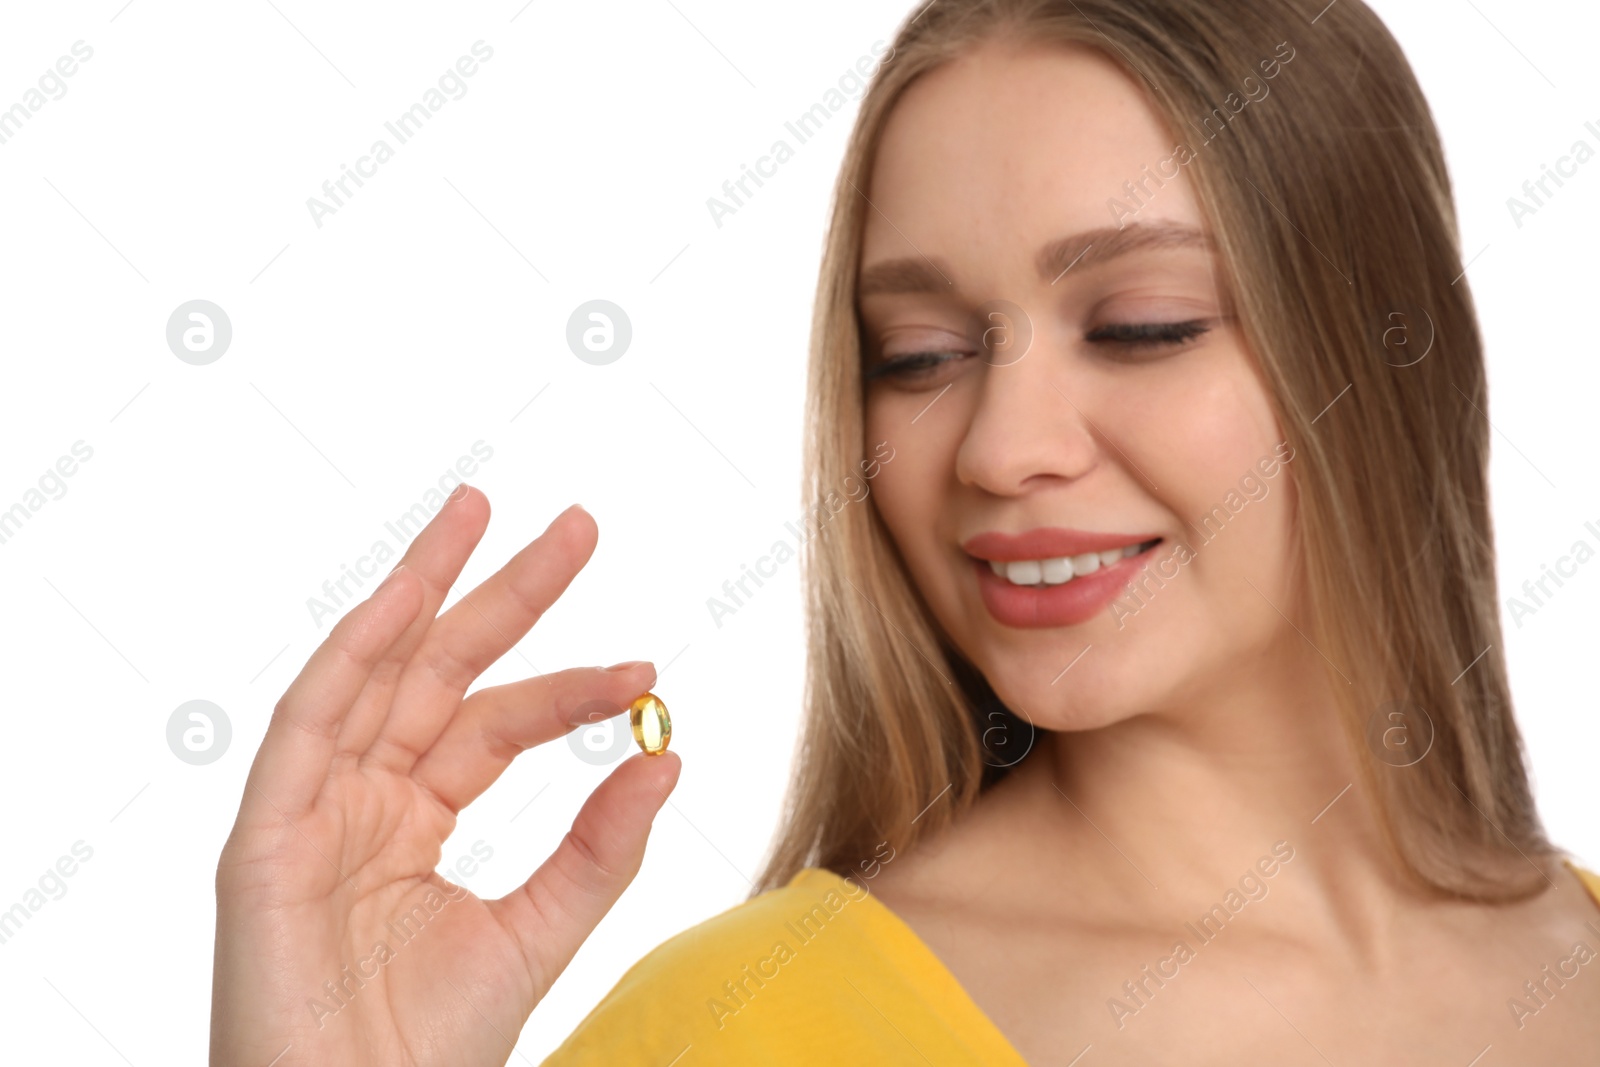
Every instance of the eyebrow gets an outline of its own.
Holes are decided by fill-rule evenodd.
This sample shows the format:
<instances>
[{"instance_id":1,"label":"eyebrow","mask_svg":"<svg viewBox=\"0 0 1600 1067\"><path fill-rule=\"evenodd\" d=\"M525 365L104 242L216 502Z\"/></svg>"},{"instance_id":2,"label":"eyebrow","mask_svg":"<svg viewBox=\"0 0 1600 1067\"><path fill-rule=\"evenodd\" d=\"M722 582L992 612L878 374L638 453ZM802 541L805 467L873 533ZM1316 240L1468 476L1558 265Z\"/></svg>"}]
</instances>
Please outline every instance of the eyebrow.
<instances>
[{"instance_id":1,"label":"eyebrow","mask_svg":"<svg viewBox=\"0 0 1600 1067\"><path fill-rule=\"evenodd\" d=\"M1069 270L1077 266L1101 263L1139 251L1168 248L1191 248L1214 251L1213 241L1203 231L1187 225L1163 222L1099 228L1068 235L1045 244L1036 255L1035 265L1040 277L1054 284ZM946 293L952 290L949 265L938 257L914 256L881 261L861 269L855 292L858 298L879 294Z\"/></svg>"}]
</instances>

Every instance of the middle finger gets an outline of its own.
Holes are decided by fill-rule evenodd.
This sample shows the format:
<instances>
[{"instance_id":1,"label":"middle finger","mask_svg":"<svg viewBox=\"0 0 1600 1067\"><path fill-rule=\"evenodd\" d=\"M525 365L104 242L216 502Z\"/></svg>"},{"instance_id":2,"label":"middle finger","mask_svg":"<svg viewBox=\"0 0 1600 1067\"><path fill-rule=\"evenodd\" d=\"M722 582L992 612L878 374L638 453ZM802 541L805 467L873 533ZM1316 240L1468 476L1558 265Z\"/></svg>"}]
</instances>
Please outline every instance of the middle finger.
<instances>
[{"instance_id":1,"label":"middle finger","mask_svg":"<svg viewBox=\"0 0 1600 1067\"><path fill-rule=\"evenodd\" d=\"M406 773L441 734L471 683L521 639L566 588L593 553L598 533L593 517L576 504L560 514L543 533L518 552L503 567L437 618L400 674L388 716L364 759L399 773Z\"/></svg>"}]
</instances>

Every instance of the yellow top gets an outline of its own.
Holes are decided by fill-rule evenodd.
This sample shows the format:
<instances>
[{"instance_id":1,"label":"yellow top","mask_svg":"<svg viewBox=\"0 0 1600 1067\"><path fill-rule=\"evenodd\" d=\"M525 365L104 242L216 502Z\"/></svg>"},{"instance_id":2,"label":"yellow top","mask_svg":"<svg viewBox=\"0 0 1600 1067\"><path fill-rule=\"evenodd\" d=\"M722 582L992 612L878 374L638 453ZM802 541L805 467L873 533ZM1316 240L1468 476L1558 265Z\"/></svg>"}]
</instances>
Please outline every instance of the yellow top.
<instances>
[{"instance_id":1,"label":"yellow top","mask_svg":"<svg viewBox=\"0 0 1600 1067\"><path fill-rule=\"evenodd\" d=\"M601 1064L610 1067L680 1067L844 1064L1027 1067L1026 1063L930 949L889 908L856 883L824 870L808 867L784 887L766 892L664 942L632 967L542 1067ZM1600 875L1570 865L1600 905Z\"/></svg>"}]
</instances>

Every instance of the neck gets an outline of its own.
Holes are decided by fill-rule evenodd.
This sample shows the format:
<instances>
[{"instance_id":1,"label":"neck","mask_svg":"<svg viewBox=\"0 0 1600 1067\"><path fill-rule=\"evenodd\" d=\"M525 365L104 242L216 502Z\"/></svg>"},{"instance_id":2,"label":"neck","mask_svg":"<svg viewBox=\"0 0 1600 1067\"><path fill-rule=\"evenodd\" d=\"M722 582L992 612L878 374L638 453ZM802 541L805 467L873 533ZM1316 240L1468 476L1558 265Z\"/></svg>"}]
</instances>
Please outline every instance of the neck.
<instances>
[{"instance_id":1,"label":"neck","mask_svg":"<svg viewBox=\"0 0 1600 1067\"><path fill-rule=\"evenodd\" d=\"M1286 647L1218 681L1211 691L1186 694L1180 706L1160 709L1093 731L1043 733L1039 750L1004 787L1054 847L1036 850L1041 873L1074 885L1074 896L1102 902L1110 916L1136 910L1176 929L1229 896L1254 911L1252 926L1267 932L1280 923L1306 936L1308 920L1342 943L1377 953L1407 891L1386 849L1376 808L1361 779L1358 760L1340 724L1333 683L1325 683L1321 655L1292 633L1301 648ZM1279 905L1254 907L1272 897Z\"/></svg>"}]
</instances>

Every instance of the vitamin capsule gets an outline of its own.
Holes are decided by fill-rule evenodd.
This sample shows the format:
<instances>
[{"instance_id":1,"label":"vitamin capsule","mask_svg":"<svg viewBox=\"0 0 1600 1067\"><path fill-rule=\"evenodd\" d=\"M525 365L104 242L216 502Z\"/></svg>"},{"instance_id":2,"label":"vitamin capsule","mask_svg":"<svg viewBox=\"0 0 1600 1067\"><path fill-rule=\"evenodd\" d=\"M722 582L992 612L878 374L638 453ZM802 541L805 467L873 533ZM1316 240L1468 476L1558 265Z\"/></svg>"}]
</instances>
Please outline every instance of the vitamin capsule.
<instances>
[{"instance_id":1,"label":"vitamin capsule","mask_svg":"<svg viewBox=\"0 0 1600 1067\"><path fill-rule=\"evenodd\" d=\"M630 723L633 735L640 748L648 755L659 755L666 751L671 737L671 721L666 706L654 693L646 692L633 701L629 711Z\"/></svg>"}]
</instances>

